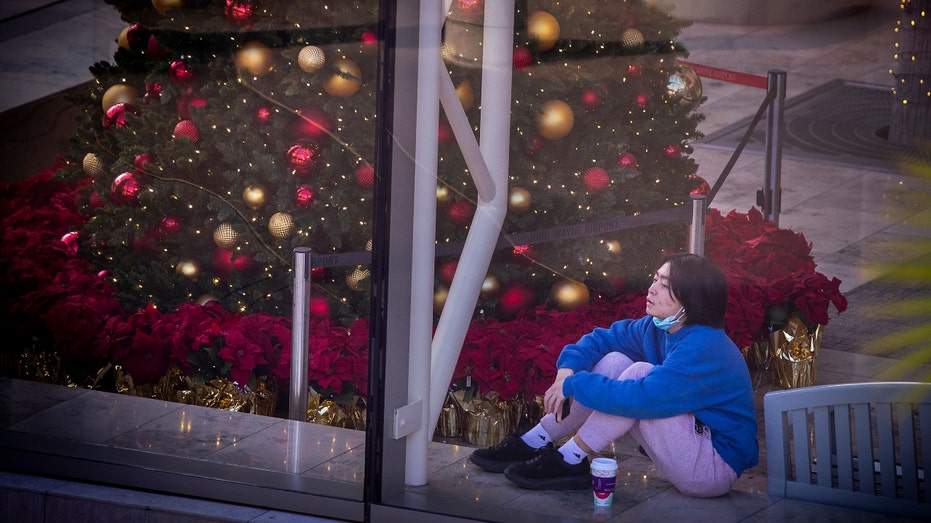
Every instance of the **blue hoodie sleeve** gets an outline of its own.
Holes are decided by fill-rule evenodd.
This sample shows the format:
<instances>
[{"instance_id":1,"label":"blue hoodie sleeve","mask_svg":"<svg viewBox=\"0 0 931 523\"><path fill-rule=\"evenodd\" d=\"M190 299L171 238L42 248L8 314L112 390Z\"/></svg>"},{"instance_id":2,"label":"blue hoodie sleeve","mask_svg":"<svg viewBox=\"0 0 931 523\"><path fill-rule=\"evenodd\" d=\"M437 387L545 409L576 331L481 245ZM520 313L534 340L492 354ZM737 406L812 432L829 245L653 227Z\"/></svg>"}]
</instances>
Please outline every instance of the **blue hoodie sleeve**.
<instances>
[{"instance_id":1,"label":"blue hoodie sleeve","mask_svg":"<svg viewBox=\"0 0 931 523\"><path fill-rule=\"evenodd\" d=\"M607 328L596 328L592 332L581 337L577 343L567 345L563 348L557 361L557 368L569 368L577 373L581 371L590 371L599 360L606 354L610 352L620 352L626 355L634 361L649 361L644 352L644 341L647 335L648 327L653 327L650 315L638 320L632 320L628 319L617 321Z\"/></svg>"},{"instance_id":2,"label":"blue hoodie sleeve","mask_svg":"<svg viewBox=\"0 0 931 523\"><path fill-rule=\"evenodd\" d=\"M644 356L634 361L648 361L656 366L646 377L634 380L617 380L590 372L590 367L579 369L564 381L563 388L564 394L591 408L605 413L641 419L662 418L698 411L736 399L743 392L742 388L734 386L735 380L740 380L739 371L745 372L745 364L737 359L739 354L723 333L713 328L684 328L676 333L656 339L657 347L650 347L653 337L648 334L645 338L647 347Z\"/></svg>"}]
</instances>

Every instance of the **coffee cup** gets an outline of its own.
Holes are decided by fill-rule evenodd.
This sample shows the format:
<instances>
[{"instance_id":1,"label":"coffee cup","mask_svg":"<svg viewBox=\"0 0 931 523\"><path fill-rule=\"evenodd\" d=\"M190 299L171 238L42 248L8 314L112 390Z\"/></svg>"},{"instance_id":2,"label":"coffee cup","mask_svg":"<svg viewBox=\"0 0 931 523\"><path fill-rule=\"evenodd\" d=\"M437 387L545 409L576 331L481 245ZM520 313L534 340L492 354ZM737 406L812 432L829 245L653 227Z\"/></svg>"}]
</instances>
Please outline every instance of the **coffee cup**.
<instances>
[{"instance_id":1,"label":"coffee cup","mask_svg":"<svg viewBox=\"0 0 931 523\"><path fill-rule=\"evenodd\" d=\"M592 460L591 467L592 486L595 506L611 506L616 484L616 478L618 465L614 459L598 457Z\"/></svg>"}]
</instances>

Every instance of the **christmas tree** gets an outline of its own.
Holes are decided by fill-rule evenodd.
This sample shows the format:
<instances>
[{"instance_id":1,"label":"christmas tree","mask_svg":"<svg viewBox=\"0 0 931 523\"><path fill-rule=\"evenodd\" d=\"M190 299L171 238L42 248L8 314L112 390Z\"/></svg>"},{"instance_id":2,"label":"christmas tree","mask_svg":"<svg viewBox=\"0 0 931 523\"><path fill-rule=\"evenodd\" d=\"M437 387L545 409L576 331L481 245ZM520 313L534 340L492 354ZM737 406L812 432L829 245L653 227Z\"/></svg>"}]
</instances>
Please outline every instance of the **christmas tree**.
<instances>
[{"instance_id":1,"label":"christmas tree","mask_svg":"<svg viewBox=\"0 0 931 523\"><path fill-rule=\"evenodd\" d=\"M87 181L78 202L89 218L81 234L80 251L112 281L126 310L217 300L231 311L290 315L292 249L309 246L315 253L313 314L348 322L368 313L368 270L366 256L371 240L371 194L377 175L373 167L378 13L377 0L335 2L268 0L108 0L128 22L113 61L93 64L95 84L89 96L80 99L83 120L61 176ZM613 217L634 216L681 207L704 183L696 177L688 141L698 137L700 83L693 72L676 61L687 53L674 39L686 24L654 0L528 0L516 2L509 211L502 233L515 236ZM681 222L500 248L491 263L479 307L506 319L548 300L561 310L587 303L591 296L643 287L662 251L683 249L687 232ZM437 242L454 252L437 260L437 305L455 270L455 245L466 237L476 198L464 162L444 119L439 134ZM477 131L480 114L482 0L454 0L446 22L443 55L466 113Z\"/></svg>"}]
</instances>

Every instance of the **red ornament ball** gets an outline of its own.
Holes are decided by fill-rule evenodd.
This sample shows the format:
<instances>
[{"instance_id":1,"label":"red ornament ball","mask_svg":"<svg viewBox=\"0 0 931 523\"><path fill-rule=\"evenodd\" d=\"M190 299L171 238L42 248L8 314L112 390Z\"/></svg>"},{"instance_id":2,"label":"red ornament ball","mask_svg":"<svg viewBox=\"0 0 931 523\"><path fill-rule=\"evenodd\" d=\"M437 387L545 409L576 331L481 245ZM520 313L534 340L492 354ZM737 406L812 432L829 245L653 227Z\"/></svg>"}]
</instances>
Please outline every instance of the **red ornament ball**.
<instances>
[{"instance_id":1,"label":"red ornament ball","mask_svg":"<svg viewBox=\"0 0 931 523\"><path fill-rule=\"evenodd\" d=\"M543 141L542 137L536 134L535 134L527 140L522 143L522 149L526 157L532 157L542 149Z\"/></svg>"},{"instance_id":2,"label":"red ornament ball","mask_svg":"<svg viewBox=\"0 0 931 523\"><path fill-rule=\"evenodd\" d=\"M134 162L134 167L140 171L144 171L152 162L152 158L150 152L146 152L140 154L135 157Z\"/></svg>"},{"instance_id":3,"label":"red ornament ball","mask_svg":"<svg viewBox=\"0 0 931 523\"><path fill-rule=\"evenodd\" d=\"M586 188L590 191L596 193L606 190L609 186L611 181L607 172L605 169L598 167L591 167L583 173L583 182Z\"/></svg>"},{"instance_id":4,"label":"red ornament ball","mask_svg":"<svg viewBox=\"0 0 931 523\"><path fill-rule=\"evenodd\" d=\"M255 122L260 125L267 125L271 123L273 113L271 109L267 107L263 106L256 109L255 114Z\"/></svg>"},{"instance_id":5,"label":"red ornament ball","mask_svg":"<svg viewBox=\"0 0 931 523\"><path fill-rule=\"evenodd\" d=\"M635 98L636 103L642 108L646 108L649 105L651 98L649 94L644 92L640 92L642 93L637 94Z\"/></svg>"},{"instance_id":6,"label":"red ornament ball","mask_svg":"<svg viewBox=\"0 0 931 523\"><path fill-rule=\"evenodd\" d=\"M102 195L95 191L90 194L89 199L89 204L92 209L98 209L104 206L106 203Z\"/></svg>"},{"instance_id":7,"label":"red ornament ball","mask_svg":"<svg viewBox=\"0 0 931 523\"><path fill-rule=\"evenodd\" d=\"M168 54L168 49L163 46L158 41L154 35L150 35L147 44L147 51L148 55L151 60L160 60L165 58Z\"/></svg>"},{"instance_id":8,"label":"red ornament ball","mask_svg":"<svg viewBox=\"0 0 931 523\"><path fill-rule=\"evenodd\" d=\"M192 114L191 109L204 107L208 104L206 99L195 96L195 91L189 87L179 98L176 107L179 120L188 120L192 118Z\"/></svg>"},{"instance_id":9,"label":"red ornament ball","mask_svg":"<svg viewBox=\"0 0 931 523\"><path fill-rule=\"evenodd\" d=\"M593 89L586 89L582 94L581 99L581 103L586 109L591 110L595 109L602 105L602 100L601 96L599 92Z\"/></svg>"},{"instance_id":10,"label":"red ornament ball","mask_svg":"<svg viewBox=\"0 0 931 523\"><path fill-rule=\"evenodd\" d=\"M363 164L356 169L354 175L355 182L357 186L363 189L370 189L374 187L375 175L374 168L369 164Z\"/></svg>"},{"instance_id":11,"label":"red ornament ball","mask_svg":"<svg viewBox=\"0 0 931 523\"><path fill-rule=\"evenodd\" d=\"M617 165L620 166L631 169L635 169L638 165L638 161L635 155L628 151L629 152L624 152L619 155L617 161Z\"/></svg>"},{"instance_id":12,"label":"red ornament ball","mask_svg":"<svg viewBox=\"0 0 931 523\"><path fill-rule=\"evenodd\" d=\"M292 134L298 138L308 138L322 143L325 139L329 137L333 127L330 118L320 109L316 107L308 107L297 111L297 117L292 126Z\"/></svg>"},{"instance_id":13,"label":"red ornament ball","mask_svg":"<svg viewBox=\"0 0 931 523\"><path fill-rule=\"evenodd\" d=\"M255 273L257 266L251 256L247 254L238 255L234 257L233 252L222 248L217 248L214 252L211 261L218 277L224 280L229 279L231 272L234 271L247 276Z\"/></svg>"},{"instance_id":14,"label":"red ornament ball","mask_svg":"<svg viewBox=\"0 0 931 523\"><path fill-rule=\"evenodd\" d=\"M176 60L169 65L169 77L175 82L182 85L186 85L193 81L194 77L194 73L193 71L184 60Z\"/></svg>"},{"instance_id":15,"label":"red ornament ball","mask_svg":"<svg viewBox=\"0 0 931 523\"><path fill-rule=\"evenodd\" d=\"M248 27L252 25L256 12L259 6L257 1L249 0L227 0L224 9L224 13L228 20L235 25L242 27Z\"/></svg>"},{"instance_id":16,"label":"red ornament ball","mask_svg":"<svg viewBox=\"0 0 931 523\"><path fill-rule=\"evenodd\" d=\"M117 103L105 111L103 119L103 128L108 129L115 127L123 127L127 124L126 117L127 114L137 114L138 110L133 105L126 103Z\"/></svg>"},{"instance_id":17,"label":"red ornament ball","mask_svg":"<svg viewBox=\"0 0 931 523\"><path fill-rule=\"evenodd\" d=\"M663 152L665 156L671 159L677 159L681 157L681 149L680 145L676 144L667 144L664 148Z\"/></svg>"},{"instance_id":18,"label":"red ornament ball","mask_svg":"<svg viewBox=\"0 0 931 523\"><path fill-rule=\"evenodd\" d=\"M158 82L150 82L146 84L146 93L143 97L147 100L159 100L161 93L163 89L163 85Z\"/></svg>"},{"instance_id":19,"label":"red ornament ball","mask_svg":"<svg viewBox=\"0 0 931 523\"><path fill-rule=\"evenodd\" d=\"M115 178L111 186L111 196L114 202L118 204L126 204L138 202L138 195L141 190L142 186L141 182L137 174L132 172L124 172Z\"/></svg>"},{"instance_id":20,"label":"red ornament ball","mask_svg":"<svg viewBox=\"0 0 931 523\"><path fill-rule=\"evenodd\" d=\"M452 225L460 226L464 226L469 224L474 213L474 209L471 203L459 199L458 201L452 202L447 209L447 218Z\"/></svg>"},{"instance_id":21,"label":"red ornament ball","mask_svg":"<svg viewBox=\"0 0 931 523\"><path fill-rule=\"evenodd\" d=\"M126 45L132 49L140 50L147 45L151 33L137 24L134 24L126 29Z\"/></svg>"},{"instance_id":22,"label":"red ornament ball","mask_svg":"<svg viewBox=\"0 0 931 523\"><path fill-rule=\"evenodd\" d=\"M160 220L158 228L158 234L163 237L171 236L181 231L181 221L177 216L167 215Z\"/></svg>"},{"instance_id":23,"label":"red ornament ball","mask_svg":"<svg viewBox=\"0 0 931 523\"><path fill-rule=\"evenodd\" d=\"M313 143L291 145L286 154L286 158L288 163L291 167L295 174L308 174L315 168L319 157L319 147Z\"/></svg>"},{"instance_id":24,"label":"red ornament ball","mask_svg":"<svg viewBox=\"0 0 931 523\"><path fill-rule=\"evenodd\" d=\"M377 34L373 31L369 30L365 30L360 37L362 44L368 47L374 47L378 42L378 38Z\"/></svg>"},{"instance_id":25,"label":"red ornament ball","mask_svg":"<svg viewBox=\"0 0 931 523\"><path fill-rule=\"evenodd\" d=\"M80 233L75 231L71 231L62 236L61 240L70 254L77 254L79 247Z\"/></svg>"},{"instance_id":26,"label":"red ornament ball","mask_svg":"<svg viewBox=\"0 0 931 523\"><path fill-rule=\"evenodd\" d=\"M517 317L520 313L529 309L536 303L535 294L532 288L528 285L518 282L509 285L500 292L496 309L498 317L503 320L511 320Z\"/></svg>"},{"instance_id":27,"label":"red ornament ball","mask_svg":"<svg viewBox=\"0 0 931 523\"><path fill-rule=\"evenodd\" d=\"M708 196L710 193L710 187L707 181L701 177L695 174L689 175L689 180L694 184L694 188L690 191L690 195L697 195Z\"/></svg>"},{"instance_id":28,"label":"red ornament ball","mask_svg":"<svg viewBox=\"0 0 931 523\"><path fill-rule=\"evenodd\" d=\"M450 124L445 118L441 118L438 125L438 139L441 144L447 145L451 144L455 141L455 137L452 129Z\"/></svg>"},{"instance_id":29,"label":"red ornament ball","mask_svg":"<svg viewBox=\"0 0 931 523\"><path fill-rule=\"evenodd\" d=\"M627 69L627 73L630 77L635 78L639 78L643 72L643 68L642 64L637 63L633 64L630 64Z\"/></svg>"},{"instance_id":30,"label":"red ornament ball","mask_svg":"<svg viewBox=\"0 0 931 523\"><path fill-rule=\"evenodd\" d=\"M458 260L454 260L445 263L441 266L440 271L439 278L441 282L448 286L452 283L458 266Z\"/></svg>"},{"instance_id":31,"label":"red ornament ball","mask_svg":"<svg viewBox=\"0 0 931 523\"><path fill-rule=\"evenodd\" d=\"M186 139L197 143L200 139L199 131L193 121L189 120L182 120L175 125L173 132L173 137L177 139Z\"/></svg>"},{"instance_id":32,"label":"red ornament ball","mask_svg":"<svg viewBox=\"0 0 931 523\"><path fill-rule=\"evenodd\" d=\"M309 311L311 316L319 318L325 318L330 316L330 309L327 297L322 295L311 295L309 303Z\"/></svg>"},{"instance_id":33,"label":"red ornament ball","mask_svg":"<svg viewBox=\"0 0 931 523\"><path fill-rule=\"evenodd\" d=\"M310 185L300 185L295 192L295 202L298 207L303 208L309 208L315 199L315 191Z\"/></svg>"},{"instance_id":34,"label":"red ornament ball","mask_svg":"<svg viewBox=\"0 0 931 523\"><path fill-rule=\"evenodd\" d=\"M514 69L521 70L525 69L533 64L533 58L531 50L524 46L518 46L513 49L512 65Z\"/></svg>"}]
</instances>

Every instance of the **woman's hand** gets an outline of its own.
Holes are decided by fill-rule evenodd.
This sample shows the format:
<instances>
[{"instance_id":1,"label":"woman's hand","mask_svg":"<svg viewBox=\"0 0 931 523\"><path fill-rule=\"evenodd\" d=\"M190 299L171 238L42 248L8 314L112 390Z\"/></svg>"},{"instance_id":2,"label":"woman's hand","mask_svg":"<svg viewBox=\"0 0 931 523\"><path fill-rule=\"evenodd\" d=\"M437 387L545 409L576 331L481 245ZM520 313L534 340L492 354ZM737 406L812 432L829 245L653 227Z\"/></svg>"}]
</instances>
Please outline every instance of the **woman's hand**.
<instances>
[{"instance_id":1,"label":"woman's hand","mask_svg":"<svg viewBox=\"0 0 931 523\"><path fill-rule=\"evenodd\" d=\"M566 399L563 393L563 383L566 378L575 373L572 369L565 368L558 369L554 383L548 388L544 395L544 409L547 414L551 413L555 415L557 423L562 421L562 407Z\"/></svg>"}]
</instances>

